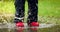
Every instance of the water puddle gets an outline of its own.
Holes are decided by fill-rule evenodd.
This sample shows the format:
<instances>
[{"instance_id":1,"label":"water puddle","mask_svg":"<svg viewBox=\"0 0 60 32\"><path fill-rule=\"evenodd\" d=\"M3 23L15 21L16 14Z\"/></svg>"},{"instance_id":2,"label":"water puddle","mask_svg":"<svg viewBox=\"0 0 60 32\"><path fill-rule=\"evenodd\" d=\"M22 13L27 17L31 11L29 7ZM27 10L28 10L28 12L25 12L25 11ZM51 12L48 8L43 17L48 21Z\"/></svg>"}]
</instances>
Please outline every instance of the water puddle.
<instances>
[{"instance_id":1,"label":"water puddle","mask_svg":"<svg viewBox=\"0 0 60 32\"><path fill-rule=\"evenodd\" d=\"M60 32L60 25L54 25L54 24L40 24L40 26L39 27L28 27L27 24L25 23L25 27L22 27L23 28L19 27L19 28L16 28L15 24L7 23L7 24L0 24L0 32ZM36 29L37 28L37 30L32 30L31 28L35 28ZM19 29L20 28L20 29Z\"/></svg>"}]
</instances>

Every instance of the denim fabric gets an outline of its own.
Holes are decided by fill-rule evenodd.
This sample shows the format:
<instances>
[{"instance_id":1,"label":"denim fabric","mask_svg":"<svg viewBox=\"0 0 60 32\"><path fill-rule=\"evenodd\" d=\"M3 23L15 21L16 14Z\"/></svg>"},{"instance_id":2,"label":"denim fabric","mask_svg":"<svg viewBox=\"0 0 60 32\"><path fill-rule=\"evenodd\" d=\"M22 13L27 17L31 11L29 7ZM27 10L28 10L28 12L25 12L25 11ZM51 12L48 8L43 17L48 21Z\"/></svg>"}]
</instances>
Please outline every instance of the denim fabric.
<instances>
[{"instance_id":1,"label":"denim fabric","mask_svg":"<svg viewBox=\"0 0 60 32\"><path fill-rule=\"evenodd\" d=\"M33 22L33 21L37 22L38 18L38 0L27 0L28 4L28 15L27 22ZM13 22L23 21L24 19L24 17L25 13L24 15L25 11L25 0L15 0L15 6L16 10L15 17L18 17L14 19L16 20ZM22 19L17 19L20 18Z\"/></svg>"}]
</instances>

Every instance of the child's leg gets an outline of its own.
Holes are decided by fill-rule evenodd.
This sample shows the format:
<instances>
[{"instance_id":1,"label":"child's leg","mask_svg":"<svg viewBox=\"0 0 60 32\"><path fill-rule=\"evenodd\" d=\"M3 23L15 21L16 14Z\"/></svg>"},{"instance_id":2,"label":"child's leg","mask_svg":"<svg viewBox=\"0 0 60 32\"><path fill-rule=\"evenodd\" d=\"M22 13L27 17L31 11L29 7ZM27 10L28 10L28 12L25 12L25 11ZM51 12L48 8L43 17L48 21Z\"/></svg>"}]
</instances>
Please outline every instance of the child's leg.
<instances>
[{"instance_id":1,"label":"child's leg","mask_svg":"<svg viewBox=\"0 0 60 32\"><path fill-rule=\"evenodd\" d=\"M28 23L35 22L37 22L38 18L38 0L28 0L28 10L29 8L28 15Z\"/></svg>"},{"instance_id":2,"label":"child's leg","mask_svg":"<svg viewBox=\"0 0 60 32\"><path fill-rule=\"evenodd\" d=\"M15 8L16 10L14 22L17 23L15 22L20 22L24 20L24 14L25 8L24 10L25 6L24 8L25 4L25 0L15 0Z\"/></svg>"}]
</instances>

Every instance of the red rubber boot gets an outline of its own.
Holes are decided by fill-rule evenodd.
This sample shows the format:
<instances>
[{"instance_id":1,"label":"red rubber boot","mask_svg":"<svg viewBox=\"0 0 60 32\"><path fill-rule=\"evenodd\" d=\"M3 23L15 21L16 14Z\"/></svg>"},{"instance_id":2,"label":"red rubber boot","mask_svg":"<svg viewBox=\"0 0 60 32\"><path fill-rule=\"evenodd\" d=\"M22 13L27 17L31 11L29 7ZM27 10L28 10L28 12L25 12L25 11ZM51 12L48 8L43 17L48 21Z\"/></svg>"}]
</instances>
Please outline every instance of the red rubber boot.
<instances>
[{"instance_id":1,"label":"red rubber boot","mask_svg":"<svg viewBox=\"0 0 60 32\"><path fill-rule=\"evenodd\" d=\"M37 22L33 22L29 24L31 28L32 27L35 27L30 29L34 30L37 30L37 27L39 27L39 23Z\"/></svg>"},{"instance_id":2,"label":"red rubber boot","mask_svg":"<svg viewBox=\"0 0 60 32\"><path fill-rule=\"evenodd\" d=\"M23 22L19 22L15 24L17 25L15 26L20 27L24 27L24 23Z\"/></svg>"},{"instance_id":3,"label":"red rubber boot","mask_svg":"<svg viewBox=\"0 0 60 32\"><path fill-rule=\"evenodd\" d=\"M17 30L18 32L22 32L24 30L23 26L24 28L24 23L23 22L20 22L16 23Z\"/></svg>"}]
</instances>

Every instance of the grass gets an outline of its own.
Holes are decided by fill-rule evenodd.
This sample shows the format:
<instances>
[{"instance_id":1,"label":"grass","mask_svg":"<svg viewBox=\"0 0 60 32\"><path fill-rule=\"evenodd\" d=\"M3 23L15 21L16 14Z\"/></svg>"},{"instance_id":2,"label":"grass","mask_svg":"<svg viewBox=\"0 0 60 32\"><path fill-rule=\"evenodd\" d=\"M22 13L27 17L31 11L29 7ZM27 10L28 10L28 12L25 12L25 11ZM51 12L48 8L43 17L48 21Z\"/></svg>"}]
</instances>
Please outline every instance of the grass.
<instances>
[{"instance_id":1,"label":"grass","mask_svg":"<svg viewBox=\"0 0 60 32\"><path fill-rule=\"evenodd\" d=\"M39 13L37 14L45 16L45 15L54 16L58 16L56 17L60 16L59 13L60 15L59 11L60 13L59 9L60 11L60 1L59 3L60 0L40 0L38 5L39 7L38 11L39 9Z\"/></svg>"},{"instance_id":2,"label":"grass","mask_svg":"<svg viewBox=\"0 0 60 32\"><path fill-rule=\"evenodd\" d=\"M56 23L59 24L60 23L60 20L59 19L60 19L60 0L40 0L38 1L38 16L40 16L40 17L38 17L39 20L38 20L40 23ZM5 15L6 14L10 15L10 14L14 15L15 13L14 1L0 1L0 15ZM27 11L28 11L28 3L26 2L26 4L25 4L25 14L26 14L25 17L27 17ZM5 17L5 16L2 17L4 19L6 20L7 19L9 20L8 22L10 21L11 17L13 17L14 18L14 16L8 16L8 17L7 16ZM10 17L10 19L8 19L8 17ZM1 22L1 19L0 19L0 22ZM5 19L5 18L7 18ZM1 18L1 17L0 18ZM25 19L26 20L26 19Z\"/></svg>"},{"instance_id":3,"label":"grass","mask_svg":"<svg viewBox=\"0 0 60 32\"><path fill-rule=\"evenodd\" d=\"M39 15L38 20L40 23L47 23L47 24L51 23L56 24L60 24L60 4L60 0L39 0L38 3L38 17ZM15 13L14 1L0 1L0 23L13 22L14 16L13 16ZM47 28L39 29L38 32L60 32L60 25L59 26L55 26L50 28ZM0 29L0 32L15 32L15 30L13 29L10 30L6 28L4 29ZM25 15L26 13L25 17L27 17L28 5L28 3L26 1L25 8ZM12 16L8 16L6 15L11 15L12 13ZM25 19L25 23L26 21L28 19ZM3 15L3 16L2 17L2 15Z\"/></svg>"}]
</instances>

